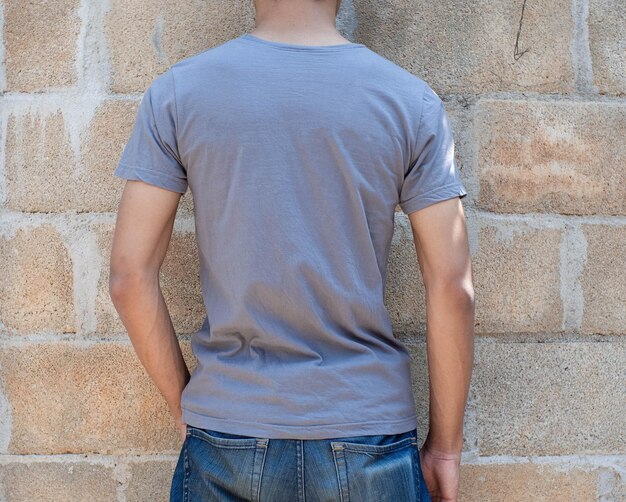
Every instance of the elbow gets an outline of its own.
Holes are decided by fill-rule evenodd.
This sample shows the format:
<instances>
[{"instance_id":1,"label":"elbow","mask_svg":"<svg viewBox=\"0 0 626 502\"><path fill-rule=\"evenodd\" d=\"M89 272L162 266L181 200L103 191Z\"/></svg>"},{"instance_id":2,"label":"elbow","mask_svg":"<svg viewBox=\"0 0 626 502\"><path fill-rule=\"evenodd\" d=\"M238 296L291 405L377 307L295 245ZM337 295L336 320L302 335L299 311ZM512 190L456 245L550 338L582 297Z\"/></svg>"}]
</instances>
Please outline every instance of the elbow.
<instances>
[{"instance_id":1,"label":"elbow","mask_svg":"<svg viewBox=\"0 0 626 502\"><path fill-rule=\"evenodd\" d=\"M464 276L452 278L448 278L444 280L432 281L429 283L425 283L425 287L427 295L432 296L440 296L444 297L449 301L453 301L459 304L466 304L473 307L475 302L474 288L471 280Z\"/></svg>"},{"instance_id":2,"label":"elbow","mask_svg":"<svg viewBox=\"0 0 626 502\"><path fill-rule=\"evenodd\" d=\"M158 285L158 271L142 270L128 270L111 267L109 273L108 289L111 300L115 303L121 302L124 298L134 296L141 289Z\"/></svg>"},{"instance_id":3,"label":"elbow","mask_svg":"<svg viewBox=\"0 0 626 502\"><path fill-rule=\"evenodd\" d=\"M109 273L109 277L108 288L110 298L115 304L122 297L124 293L127 289L127 282L128 280L125 274L115 271L111 269Z\"/></svg>"},{"instance_id":4,"label":"elbow","mask_svg":"<svg viewBox=\"0 0 626 502\"><path fill-rule=\"evenodd\" d=\"M127 288L125 286L125 276L122 274L116 272L110 271L109 275L109 279L108 288L110 298L115 302L119 299Z\"/></svg>"}]
</instances>

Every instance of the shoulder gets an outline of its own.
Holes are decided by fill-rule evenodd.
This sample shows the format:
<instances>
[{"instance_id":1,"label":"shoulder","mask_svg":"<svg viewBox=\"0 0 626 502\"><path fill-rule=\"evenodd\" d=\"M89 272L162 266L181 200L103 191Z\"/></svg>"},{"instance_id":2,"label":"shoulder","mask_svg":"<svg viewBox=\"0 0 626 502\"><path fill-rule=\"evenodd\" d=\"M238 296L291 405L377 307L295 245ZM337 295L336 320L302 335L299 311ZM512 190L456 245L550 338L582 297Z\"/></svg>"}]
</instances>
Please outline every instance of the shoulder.
<instances>
[{"instance_id":1,"label":"shoulder","mask_svg":"<svg viewBox=\"0 0 626 502\"><path fill-rule=\"evenodd\" d=\"M421 76L411 72L397 63L370 49L368 51L373 69L378 72L385 79L395 86L410 88L421 96L425 91L434 92L427 82Z\"/></svg>"},{"instance_id":2,"label":"shoulder","mask_svg":"<svg viewBox=\"0 0 626 502\"><path fill-rule=\"evenodd\" d=\"M225 42L184 58L172 64L164 71L154 77L147 89L153 97L157 98L161 96L170 95L177 91L177 85L182 88L182 83L190 78L204 72L206 74L207 68L228 58L227 52L231 51L234 47L233 40Z\"/></svg>"},{"instance_id":3,"label":"shoulder","mask_svg":"<svg viewBox=\"0 0 626 502\"><path fill-rule=\"evenodd\" d=\"M237 62L243 59L245 47L235 39L231 39L225 42L179 60L170 66L153 81L154 85L175 93L178 99L184 102L186 98L195 96L200 88L204 87L210 82L212 86L233 76L233 68L237 67Z\"/></svg>"},{"instance_id":4,"label":"shoulder","mask_svg":"<svg viewBox=\"0 0 626 502\"><path fill-rule=\"evenodd\" d=\"M205 71L208 66L231 60L237 55L235 53L242 51L245 48L237 42L237 38L234 38L208 48L192 55L182 58L170 66L168 70L177 75L184 75L196 71Z\"/></svg>"},{"instance_id":5,"label":"shoulder","mask_svg":"<svg viewBox=\"0 0 626 502\"><path fill-rule=\"evenodd\" d=\"M443 102L439 95L429 84L426 80L419 75L413 73L396 63L376 52L369 50L369 55L370 63L367 77L371 78L379 83L395 95L402 98L412 114L421 115L422 109L437 111Z\"/></svg>"}]
</instances>

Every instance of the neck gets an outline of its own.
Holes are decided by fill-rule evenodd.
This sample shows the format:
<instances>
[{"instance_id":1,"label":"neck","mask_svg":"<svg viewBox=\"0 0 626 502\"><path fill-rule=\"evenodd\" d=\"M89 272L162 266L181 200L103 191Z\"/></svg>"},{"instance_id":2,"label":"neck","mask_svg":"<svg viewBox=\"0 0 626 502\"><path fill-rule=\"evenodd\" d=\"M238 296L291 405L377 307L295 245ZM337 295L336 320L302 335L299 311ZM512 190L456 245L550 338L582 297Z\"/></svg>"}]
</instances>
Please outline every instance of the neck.
<instances>
[{"instance_id":1,"label":"neck","mask_svg":"<svg viewBox=\"0 0 626 502\"><path fill-rule=\"evenodd\" d=\"M313 1L309 0L290 1L256 0L255 5L256 14L255 19L256 23L255 28L250 34L270 40L291 43L312 45L321 44L350 42L338 32L335 25L339 2L324 0Z\"/></svg>"}]
</instances>

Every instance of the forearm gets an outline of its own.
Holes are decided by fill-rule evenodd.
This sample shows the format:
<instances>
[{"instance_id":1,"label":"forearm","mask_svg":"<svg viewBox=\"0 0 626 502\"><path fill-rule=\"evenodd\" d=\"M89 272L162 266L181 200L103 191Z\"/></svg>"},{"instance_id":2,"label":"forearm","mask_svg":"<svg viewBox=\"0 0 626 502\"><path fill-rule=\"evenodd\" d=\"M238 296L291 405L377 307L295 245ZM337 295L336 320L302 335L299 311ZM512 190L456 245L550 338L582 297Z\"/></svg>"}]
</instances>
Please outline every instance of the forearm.
<instances>
[{"instance_id":1,"label":"forearm","mask_svg":"<svg viewBox=\"0 0 626 502\"><path fill-rule=\"evenodd\" d=\"M178 422L181 416L180 399L183 390L190 378L190 374L183 357L158 280L158 275L148 275L140 279L112 280L111 297L115 307L127 331L138 357L149 375L165 399L172 415Z\"/></svg>"},{"instance_id":2,"label":"forearm","mask_svg":"<svg viewBox=\"0 0 626 502\"><path fill-rule=\"evenodd\" d=\"M428 442L430 447L440 451L460 453L462 449L464 413L468 395L474 358L474 310L473 289L458 287L442 287L429 290L426 297L427 311L427 352L430 386L429 425Z\"/></svg>"}]
</instances>

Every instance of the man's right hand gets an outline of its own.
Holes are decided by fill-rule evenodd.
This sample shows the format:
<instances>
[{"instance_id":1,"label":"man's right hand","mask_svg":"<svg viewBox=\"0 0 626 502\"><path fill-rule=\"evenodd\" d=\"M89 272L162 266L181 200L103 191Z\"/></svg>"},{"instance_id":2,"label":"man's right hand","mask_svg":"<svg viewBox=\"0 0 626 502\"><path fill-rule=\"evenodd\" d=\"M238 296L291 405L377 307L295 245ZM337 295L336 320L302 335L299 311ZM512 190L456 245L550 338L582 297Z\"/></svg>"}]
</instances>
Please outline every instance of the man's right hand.
<instances>
[{"instance_id":1,"label":"man's right hand","mask_svg":"<svg viewBox=\"0 0 626 502\"><path fill-rule=\"evenodd\" d=\"M419 452L421 468L432 502L456 502L458 497L460 474L460 468L461 454L433 449L426 442Z\"/></svg>"}]
</instances>

